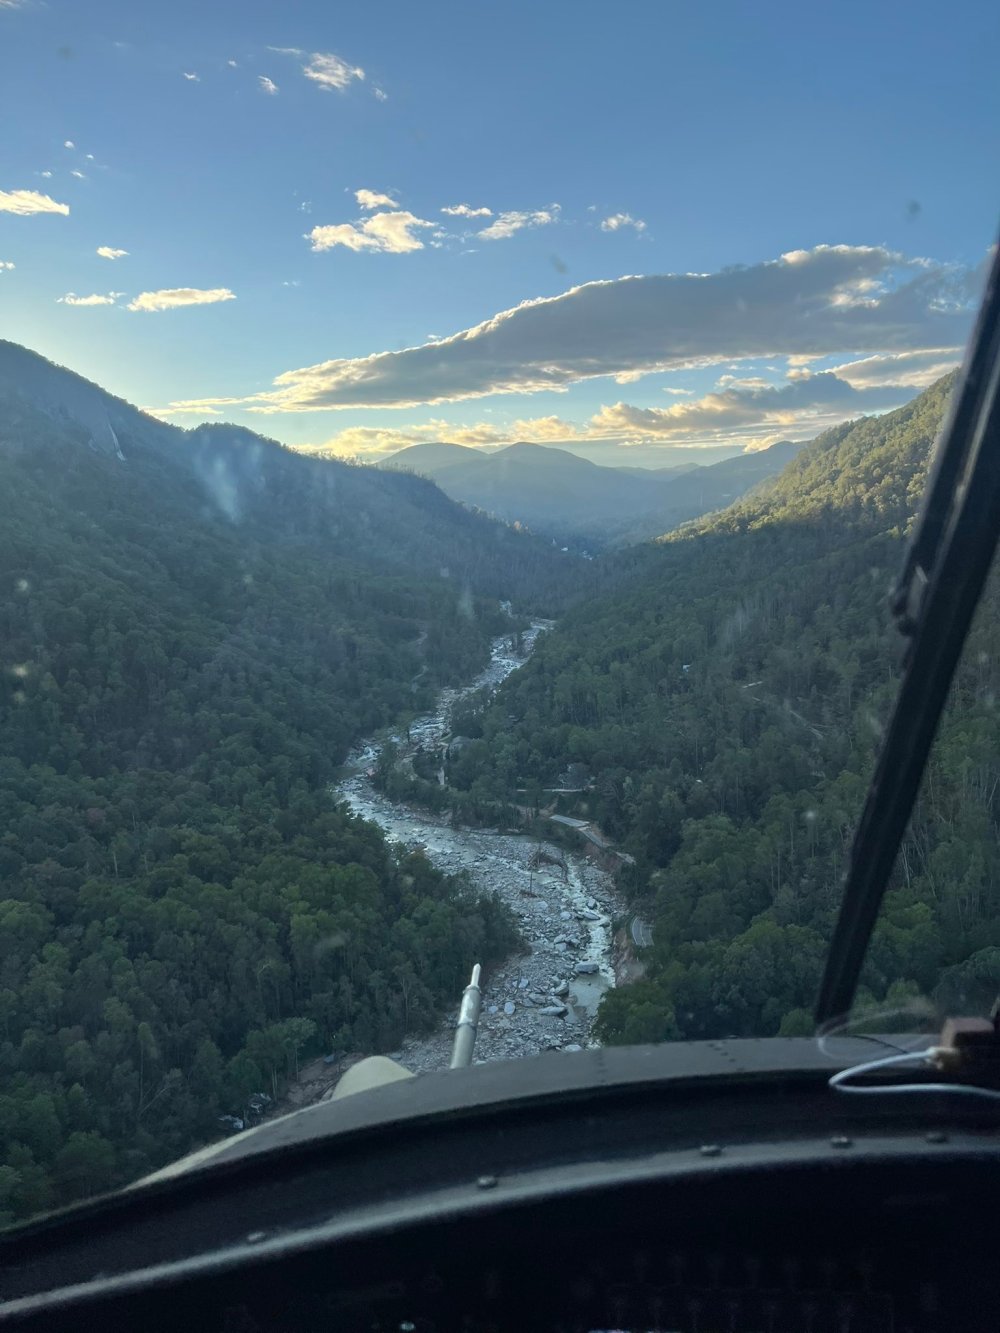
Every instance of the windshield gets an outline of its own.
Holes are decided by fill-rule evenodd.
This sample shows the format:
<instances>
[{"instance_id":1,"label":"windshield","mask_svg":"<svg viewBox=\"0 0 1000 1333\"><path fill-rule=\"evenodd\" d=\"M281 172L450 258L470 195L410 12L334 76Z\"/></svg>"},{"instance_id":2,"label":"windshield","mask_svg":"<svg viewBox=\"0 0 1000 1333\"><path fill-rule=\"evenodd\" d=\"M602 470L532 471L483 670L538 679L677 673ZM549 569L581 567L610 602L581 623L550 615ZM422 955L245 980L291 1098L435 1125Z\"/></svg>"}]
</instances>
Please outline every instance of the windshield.
<instances>
[{"instance_id":1,"label":"windshield","mask_svg":"<svg viewBox=\"0 0 1000 1333\"><path fill-rule=\"evenodd\" d=\"M470 970L483 966L477 1062L631 1042L807 1035L856 821L899 681L902 652L888 605L981 291L995 219L998 14L973 4L974 42L925 4L897 15L747 7L400 4L333 14L328 6L177 2L158 11L117 0L0 0L0 926L0 1221L7 1224L128 1183L190 1152L322 1098L365 1055L386 1054L412 1073L447 1068ZM998 974L995 590L973 633L873 945L858 1005L870 1017L918 999L926 1012L988 1010Z\"/></svg>"}]
</instances>

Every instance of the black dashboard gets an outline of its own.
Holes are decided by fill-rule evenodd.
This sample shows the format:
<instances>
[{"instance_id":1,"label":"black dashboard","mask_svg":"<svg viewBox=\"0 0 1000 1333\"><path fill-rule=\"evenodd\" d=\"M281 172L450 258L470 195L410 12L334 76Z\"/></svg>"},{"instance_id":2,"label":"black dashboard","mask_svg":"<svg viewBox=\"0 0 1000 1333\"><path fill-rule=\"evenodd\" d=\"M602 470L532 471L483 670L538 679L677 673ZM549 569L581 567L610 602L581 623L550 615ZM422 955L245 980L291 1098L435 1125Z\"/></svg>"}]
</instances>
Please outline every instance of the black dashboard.
<instances>
[{"instance_id":1,"label":"black dashboard","mask_svg":"<svg viewBox=\"0 0 1000 1333\"><path fill-rule=\"evenodd\" d=\"M760 1041L561 1054L420 1078L319 1106L230 1141L213 1161L11 1233L0 1245L0 1326L76 1331L85 1328L256 1330L608 1329L830 1331L992 1329L1000 1325L997 1202L1000 1171L995 1112L966 1098L933 1094L883 1098L839 1096L825 1086L836 1065L805 1041ZM870 1045L841 1050L845 1065L871 1055Z\"/></svg>"}]
</instances>

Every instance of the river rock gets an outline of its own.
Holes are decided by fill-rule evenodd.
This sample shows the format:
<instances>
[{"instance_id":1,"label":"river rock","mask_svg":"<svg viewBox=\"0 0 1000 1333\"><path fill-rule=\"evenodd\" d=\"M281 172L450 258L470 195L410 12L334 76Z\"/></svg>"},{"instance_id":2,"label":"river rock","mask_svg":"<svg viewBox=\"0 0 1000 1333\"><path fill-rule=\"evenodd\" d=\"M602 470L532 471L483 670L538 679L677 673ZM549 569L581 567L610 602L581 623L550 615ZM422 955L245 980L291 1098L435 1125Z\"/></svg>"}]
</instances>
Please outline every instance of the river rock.
<instances>
[{"instance_id":1,"label":"river rock","mask_svg":"<svg viewBox=\"0 0 1000 1333\"><path fill-rule=\"evenodd\" d=\"M539 1012L542 1015L557 1017L565 1017L568 1011L566 1005L549 1005L540 1009Z\"/></svg>"},{"instance_id":2,"label":"river rock","mask_svg":"<svg viewBox=\"0 0 1000 1333\"><path fill-rule=\"evenodd\" d=\"M515 1012L515 1004L511 1001L506 1001L503 1007L504 1014L511 1017ZM595 969L596 971L596 964Z\"/></svg>"},{"instance_id":3,"label":"river rock","mask_svg":"<svg viewBox=\"0 0 1000 1333\"><path fill-rule=\"evenodd\" d=\"M562 997L567 995L569 991L569 984L564 980L559 985L554 988L553 993L556 997Z\"/></svg>"},{"instance_id":4,"label":"river rock","mask_svg":"<svg viewBox=\"0 0 1000 1333\"><path fill-rule=\"evenodd\" d=\"M576 964L574 970L577 975L590 975L598 973L600 969L597 962L584 961Z\"/></svg>"}]
</instances>

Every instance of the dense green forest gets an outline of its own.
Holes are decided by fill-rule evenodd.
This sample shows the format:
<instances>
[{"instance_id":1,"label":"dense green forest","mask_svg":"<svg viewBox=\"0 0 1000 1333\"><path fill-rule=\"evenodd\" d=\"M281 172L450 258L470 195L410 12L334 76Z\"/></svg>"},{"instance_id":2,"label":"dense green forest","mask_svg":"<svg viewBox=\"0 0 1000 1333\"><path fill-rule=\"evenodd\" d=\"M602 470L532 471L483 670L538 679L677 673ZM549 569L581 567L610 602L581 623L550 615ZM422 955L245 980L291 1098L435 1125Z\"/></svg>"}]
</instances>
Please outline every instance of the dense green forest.
<instances>
[{"instance_id":1,"label":"dense green forest","mask_svg":"<svg viewBox=\"0 0 1000 1333\"><path fill-rule=\"evenodd\" d=\"M644 981L607 994L599 1023L606 1041L805 1032L838 901L845 858L897 682L900 644L891 626L887 598L924 485L929 454L954 380L949 376L900 411L836 428L817 439L772 483L718 515L692 524L636 559L634 579L615 594L572 608L526 666L462 726L475 740L450 775L479 801L534 798L573 763L591 789L564 799L566 811L592 818L637 859L630 886L655 928ZM910 992L950 998L1000 973L1000 872L996 797L1000 776L998 591L993 582L980 612L864 974L867 1003Z\"/></svg>"},{"instance_id":2,"label":"dense green forest","mask_svg":"<svg viewBox=\"0 0 1000 1333\"><path fill-rule=\"evenodd\" d=\"M516 938L506 914L418 857L399 857L373 827L334 807L324 788L354 738L428 705L440 684L465 677L484 662L491 635L511 623L498 606L499 593L523 600L534 587L543 606L568 595L570 565L551 548L464 511L422 480L304 458L232 427L189 432L163 426L48 363L5 345L0 350L0 1216L8 1221L121 1183L219 1133L219 1113L241 1114L254 1091L276 1095L303 1053L390 1048L459 994L471 960L503 957Z\"/></svg>"}]
</instances>

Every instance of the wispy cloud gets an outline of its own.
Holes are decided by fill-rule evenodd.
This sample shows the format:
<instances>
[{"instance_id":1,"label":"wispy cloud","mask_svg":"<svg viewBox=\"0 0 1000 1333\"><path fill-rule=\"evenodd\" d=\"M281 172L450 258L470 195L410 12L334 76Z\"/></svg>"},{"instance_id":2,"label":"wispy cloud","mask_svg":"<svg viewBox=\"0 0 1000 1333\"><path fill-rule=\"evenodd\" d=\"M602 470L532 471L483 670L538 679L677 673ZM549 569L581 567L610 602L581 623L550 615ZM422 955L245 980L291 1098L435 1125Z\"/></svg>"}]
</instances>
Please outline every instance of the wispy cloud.
<instances>
[{"instance_id":1,"label":"wispy cloud","mask_svg":"<svg viewBox=\"0 0 1000 1333\"><path fill-rule=\"evenodd\" d=\"M607 232L613 232L629 226L640 233L646 230L646 224L643 220L634 218L627 212L612 214L600 223L601 230Z\"/></svg>"},{"instance_id":2,"label":"wispy cloud","mask_svg":"<svg viewBox=\"0 0 1000 1333\"><path fill-rule=\"evenodd\" d=\"M479 238L489 240L506 239L526 228L532 228L549 225L557 221L560 208L559 204L552 204L548 209L532 211L510 211L502 212L493 223L476 233Z\"/></svg>"},{"instance_id":3,"label":"wispy cloud","mask_svg":"<svg viewBox=\"0 0 1000 1333\"><path fill-rule=\"evenodd\" d=\"M25 216L36 214L50 214L69 215L70 209L68 205L54 200L47 195L31 190L17 190L9 192L0 191L0 211Z\"/></svg>"},{"instance_id":4,"label":"wispy cloud","mask_svg":"<svg viewBox=\"0 0 1000 1333\"><path fill-rule=\"evenodd\" d=\"M61 303L70 306L89 307L114 305L124 293L118 292L112 292L105 294L93 294L85 296L79 296L74 293L69 293L57 299L57 303Z\"/></svg>"},{"instance_id":5,"label":"wispy cloud","mask_svg":"<svg viewBox=\"0 0 1000 1333\"><path fill-rule=\"evenodd\" d=\"M75 144L74 141L67 139L64 143L64 148L71 150L75 148Z\"/></svg>"},{"instance_id":6,"label":"wispy cloud","mask_svg":"<svg viewBox=\"0 0 1000 1333\"><path fill-rule=\"evenodd\" d=\"M210 304L236 299L234 293L227 288L206 289L180 288L143 292L128 304L128 311L158 312L188 306Z\"/></svg>"},{"instance_id":7,"label":"wispy cloud","mask_svg":"<svg viewBox=\"0 0 1000 1333\"><path fill-rule=\"evenodd\" d=\"M386 194L366 189L359 189L354 192L356 200L360 207L369 210L381 207L395 209L399 206L392 197Z\"/></svg>"},{"instance_id":8,"label":"wispy cloud","mask_svg":"<svg viewBox=\"0 0 1000 1333\"><path fill-rule=\"evenodd\" d=\"M346 91L354 81L365 81L365 71L359 67L353 65L334 53L308 53L298 48L269 47L268 49L277 53L304 59L301 69L306 78L325 91Z\"/></svg>"},{"instance_id":9,"label":"wispy cloud","mask_svg":"<svg viewBox=\"0 0 1000 1333\"><path fill-rule=\"evenodd\" d=\"M258 78L258 83L261 91L268 95L276 95L280 92L278 86L273 80L261 74Z\"/></svg>"},{"instance_id":10,"label":"wispy cloud","mask_svg":"<svg viewBox=\"0 0 1000 1333\"><path fill-rule=\"evenodd\" d=\"M399 254L424 249L423 242L414 233L414 228L433 228L436 224L419 218L407 211L377 213L356 222L314 227L308 234L312 249L318 252L341 246L356 252L366 251Z\"/></svg>"},{"instance_id":11,"label":"wispy cloud","mask_svg":"<svg viewBox=\"0 0 1000 1333\"><path fill-rule=\"evenodd\" d=\"M81 171L77 169L73 169L70 174L75 178L81 180L86 179L85 174Z\"/></svg>"},{"instance_id":12,"label":"wispy cloud","mask_svg":"<svg viewBox=\"0 0 1000 1333\"><path fill-rule=\"evenodd\" d=\"M493 394L565 389L577 381L602 376L627 376L767 356L902 351L959 345L968 333L978 280L971 273L904 257L881 247L827 246L758 264L705 275L665 274L587 283L555 297L531 300L439 341L364 357L329 361L280 374L272 391L256 398L257 411L310 411L344 407L399 407L461 400ZM876 277L884 289L868 300L844 303L843 295ZM383 248L353 237L354 227L328 241L358 248Z\"/></svg>"},{"instance_id":13,"label":"wispy cloud","mask_svg":"<svg viewBox=\"0 0 1000 1333\"><path fill-rule=\"evenodd\" d=\"M103 245L96 248L96 252L98 256L110 260L116 260L129 254L128 250Z\"/></svg>"},{"instance_id":14,"label":"wispy cloud","mask_svg":"<svg viewBox=\"0 0 1000 1333\"><path fill-rule=\"evenodd\" d=\"M185 80L195 82L200 81L200 77L197 73L191 72L184 72L182 76Z\"/></svg>"},{"instance_id":15,"label":"wispy cloud","mask_svg":"<svg viewBox=\"0 0 1000 1333\"><path fill-rule=\"evenodd\" d=\"M487 207L473 207L464 203L456 205L442 207L440 211L445 215L469 218L489 217L493 216L492 210Z\"/></svg>"},{"instance_id":16,"label":"wispy cloud","mask_svg":"<svg viewBox=\"0 0 1000 1333\"><path fill-rule=\"evenodd\" d=\"M384 102L388 100L388 95L381 87L377 85L373 87L373 93L376 99L381 102Z\"/></svg>"},{"instance_id":17,"label":"wispy cloud","mask_svg":"<svg viewBox=\"0 0 1000 1333\"><path fill-rule=\"evenodd\" d=\"M15 264L11 261L0 261L0 272L13 270L15 268Z\"/></svg>"}]
</instances>

